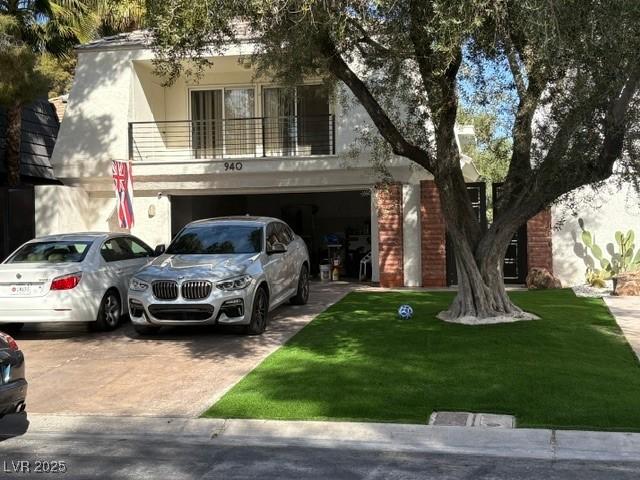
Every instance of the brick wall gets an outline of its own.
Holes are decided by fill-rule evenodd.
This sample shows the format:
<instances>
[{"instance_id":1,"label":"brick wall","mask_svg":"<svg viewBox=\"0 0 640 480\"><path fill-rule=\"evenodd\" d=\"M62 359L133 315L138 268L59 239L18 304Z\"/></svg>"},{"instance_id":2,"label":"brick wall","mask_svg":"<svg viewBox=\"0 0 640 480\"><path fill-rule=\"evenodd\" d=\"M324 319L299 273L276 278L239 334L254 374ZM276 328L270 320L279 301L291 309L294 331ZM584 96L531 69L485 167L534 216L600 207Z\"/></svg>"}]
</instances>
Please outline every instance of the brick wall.
<instances>
[{"instance_id":1,"label":"brick wall","mask_svg":"<svg viewBox=\"0 0 640 480\"><path fill-rule=\"evenodd\" d=\"M550 210L544 210L532 218L527 223L527 254L528 270L535 267L546 269L553 273L552 241L551 220L551 214Z\"/></svg>"},{"instance_id":2,"label":"brick wall","mask_svg":"<svg viewBox=\"0 0 640 480\"><path fill-rule=\"evenodd\" d=\"M376 201L378 212L379 265L380 271L380 287L399 287L404 286L403 257L403 219L402 184L395 183L376 190Z\"/></svg>"},{"instance_id":3,"label":"brick wall","mask_svg":"<svg viewBox=\"0 0 640 480\"><path fill-rule=\"evenodd\" d=\"M446 287L446 229L439 196L435 182L430 180L421 182L421 227L422 231L421 240L422 282L422 287Z\"/></svg>"}]
</instances>

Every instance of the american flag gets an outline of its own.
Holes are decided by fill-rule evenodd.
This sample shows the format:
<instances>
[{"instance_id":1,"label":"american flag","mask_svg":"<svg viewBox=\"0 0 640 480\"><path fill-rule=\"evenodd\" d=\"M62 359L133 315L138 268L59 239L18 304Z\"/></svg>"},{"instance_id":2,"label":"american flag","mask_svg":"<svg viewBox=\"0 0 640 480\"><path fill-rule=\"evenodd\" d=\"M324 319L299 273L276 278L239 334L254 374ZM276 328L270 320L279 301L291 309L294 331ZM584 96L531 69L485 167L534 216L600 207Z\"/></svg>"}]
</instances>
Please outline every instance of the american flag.
<instances>
[{"instance_id":1,"label":"american flag","mask_svg":"<svg viewBox=\"0 0 640 480\"><path fill-rule=\"evenodd\" d=\"M117 203L119 226L122 228L131 229L134 224L134 217L132 205L133 201L133 185L131 162L113 160L112 166L112 172Z\"/></svg>"}]
</instances>

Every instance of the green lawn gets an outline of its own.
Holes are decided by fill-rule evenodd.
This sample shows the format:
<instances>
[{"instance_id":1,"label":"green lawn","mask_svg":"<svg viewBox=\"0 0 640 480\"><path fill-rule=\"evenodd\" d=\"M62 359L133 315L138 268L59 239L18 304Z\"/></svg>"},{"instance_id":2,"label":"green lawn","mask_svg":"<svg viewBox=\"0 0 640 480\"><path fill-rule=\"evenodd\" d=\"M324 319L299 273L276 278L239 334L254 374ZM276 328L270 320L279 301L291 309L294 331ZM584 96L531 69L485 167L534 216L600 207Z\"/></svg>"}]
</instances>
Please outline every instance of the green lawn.
<instances>
[{"instance_id":1,"label":"green lawn","mask_svg":"<svg viewBox=\"0 0 640 480\"><path fill-rule=\"evenodd\" d=\"M615 322L601 300L576 298L571 290L514 292L511 297L521 307L540 316L542 320L476 327L449 324L435 319L435 313L445 309L453 294L449 292L427 293L353 293L326 311L266 360L204 414L210 417L288 419L321 419L425 423L433 410L473 411L515 414L520 427L546 427L640 431L640 365ZM415 312L413 320L401 321L395 313L401 303L411 304Z\"/></svg>"}]
</instances>

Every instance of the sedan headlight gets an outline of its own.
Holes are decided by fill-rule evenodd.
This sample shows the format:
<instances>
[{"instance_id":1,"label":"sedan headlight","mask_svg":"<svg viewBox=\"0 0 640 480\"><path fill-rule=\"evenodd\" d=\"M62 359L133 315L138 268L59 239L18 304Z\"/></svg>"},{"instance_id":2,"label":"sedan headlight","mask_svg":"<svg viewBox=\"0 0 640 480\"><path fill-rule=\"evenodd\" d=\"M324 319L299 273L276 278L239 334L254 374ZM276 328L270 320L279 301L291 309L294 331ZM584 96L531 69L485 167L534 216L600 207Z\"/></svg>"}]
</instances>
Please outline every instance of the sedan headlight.
<instances>
[{"instance_id":1,"label":"sedan headlight","mask_svg":"<svg viewBox=\"0 0 640 480\"><path fill-rule=\"evenodd\" d=\"M250 275L245 275L243 276L230 278L217 283L216 287L221 290L228 291L239 290L247 288L251 283L253 279Z\"/></svg>"},{"instance_id":2,"label":"sedan headlight","mask_svg":"<svg viewBox=\"0 0 640 480\"><path fill-rule=\"evenodd\" d=\"M135 277L131 279L129 284L129 288L134 291L145 291L149 288L149 284Z\"/></svg>"}]
</instances>

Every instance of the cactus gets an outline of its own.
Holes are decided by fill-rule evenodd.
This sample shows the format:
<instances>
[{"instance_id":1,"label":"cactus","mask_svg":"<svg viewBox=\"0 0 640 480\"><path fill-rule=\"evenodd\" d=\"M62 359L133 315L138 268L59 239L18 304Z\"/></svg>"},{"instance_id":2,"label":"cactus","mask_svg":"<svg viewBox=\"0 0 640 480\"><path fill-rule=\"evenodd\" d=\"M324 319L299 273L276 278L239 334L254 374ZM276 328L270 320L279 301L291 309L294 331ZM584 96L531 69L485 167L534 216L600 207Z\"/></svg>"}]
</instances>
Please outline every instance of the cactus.
<instances>
[{"instance_id":1,"label":"cactus","mask_svg":"<svg viewBox=\"0 0 640 480\"><path fill-rule=\"evenodd\" d=\"M586 275L586 280L589 285L593 287L600 288L606 288L606 281L609 279L605 270L587 268Z\"/></svg>"},{"instance_id":2,"label":"cactus","mask_svg":"<svg viewBox=\"0 0 640 480\"><path fill-rule=\"evenodd\" d=\"M593 286L599 286L612 277L621 273L640 268L640 249L634 254L635 246L634 242L635 238L635 234L633 230L629 230L626 235L620 231L616 231L614 236L617 247L617 252L615 248L609 259L604 257L604 253L602 248L596 244L595 236L589 231L585 229L583 220L579 219L579 224L582 231L581 239L585 246L585 251L590 251L594 258L599 262L601 269L597 269L587 268L586 277L588 283Z\"/></svg>"}]
</instances>

